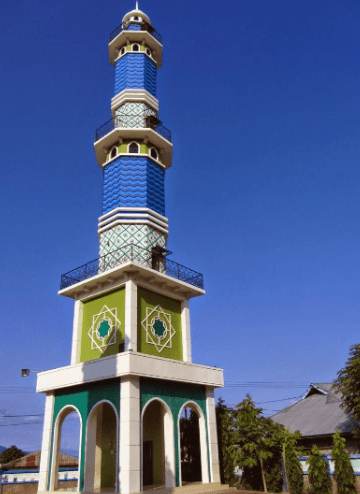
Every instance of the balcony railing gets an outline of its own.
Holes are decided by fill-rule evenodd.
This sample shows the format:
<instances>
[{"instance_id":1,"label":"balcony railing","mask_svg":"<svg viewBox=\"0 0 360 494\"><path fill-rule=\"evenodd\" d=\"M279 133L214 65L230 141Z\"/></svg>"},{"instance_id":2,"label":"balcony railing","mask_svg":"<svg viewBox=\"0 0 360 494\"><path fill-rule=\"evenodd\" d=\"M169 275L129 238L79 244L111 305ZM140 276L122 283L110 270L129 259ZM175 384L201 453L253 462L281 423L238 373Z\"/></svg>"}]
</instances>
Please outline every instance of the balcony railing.
<instances>
[{"instance_id":1,"label":"balcony railing","mask_svg":"<svg viewBox=\"0 0 360 494\"><path fill-rule=\"evenodd\" d=\"M147 267L171 277L188 283L203 290L204 286L203 275L193 270L173 261L159 255L155 252L148 249L144 249L132 244L123 247L106 255L89 262L61 276L60 290L67 288L75 284L103 273L115 267L126 263L132 261L139 265Z\"/></svg>"},{"instance_id":2,"label":"balcony railing","mask_svg":"<svg viewBox=\"0 0 360 494\"><path fill-rule=\"evenodd\" d=\"M170 142L171 142L171 131L161 124L159 120L151 115L146 115L130 114L128 115L115 115L115 117L109 120L96 130L95 135L95 141L97 141L117 128L127 128L131 129L146 128L150 128L158 134Z\"/></svg>"},{"instance_id":3,"label":"balcony railing","mask_svg":"<svg viewBox=\"0 0 360 494\"><path fill-rule=\"evenodd\" d=\"M154 40L155 39L160 43L162 44L162 37L150 24L146 23L143 23L139 26L141 26L141 31L146 31L153 36ZM109 36L109 43L123 31L126 31L132 23L129 23L125 25L121 23L118 27L113 30Z\"/></svg>"}]
</instances>

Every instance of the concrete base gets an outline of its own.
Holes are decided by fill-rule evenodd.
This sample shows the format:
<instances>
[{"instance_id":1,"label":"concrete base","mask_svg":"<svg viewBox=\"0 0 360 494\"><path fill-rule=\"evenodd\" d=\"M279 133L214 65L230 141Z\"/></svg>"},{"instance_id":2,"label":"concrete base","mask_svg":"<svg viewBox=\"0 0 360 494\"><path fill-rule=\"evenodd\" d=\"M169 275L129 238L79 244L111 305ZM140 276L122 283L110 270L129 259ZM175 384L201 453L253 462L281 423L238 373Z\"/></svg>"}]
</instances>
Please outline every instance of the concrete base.
<instances>
[{"instance_id":1,"label":"concrete base","mask_svg":"<svg viewBox=\"0 0 360 494\"><path fill-rule=\"evenodd\" d=\"M157 487L156 486L147 488L146 487L144 491L132 493L133 494L147 494L145 493L154 494L216 494L220 494L229 490L229 486L218 483L211 483L205 484L197 483L195 484L190 484L180 487L171 488ZM46 491L38 492L38 494L59 494L60 491L64 492L65 490L51 491ZM97 493L96 494L110 494L110 492L114 494L115 491L105 490ZM71 491L77 494L94 494L93 492L85 492Z\"/></svg>"}]
</instances>

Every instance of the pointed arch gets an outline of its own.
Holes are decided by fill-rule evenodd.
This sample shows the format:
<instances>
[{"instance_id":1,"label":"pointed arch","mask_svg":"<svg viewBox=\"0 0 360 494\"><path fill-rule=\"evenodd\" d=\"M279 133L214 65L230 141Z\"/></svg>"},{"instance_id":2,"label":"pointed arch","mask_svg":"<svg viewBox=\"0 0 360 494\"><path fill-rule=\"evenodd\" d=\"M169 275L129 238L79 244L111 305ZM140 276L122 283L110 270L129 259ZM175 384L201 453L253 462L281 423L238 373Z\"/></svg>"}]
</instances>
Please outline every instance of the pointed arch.
<instances>
[{"instance_id":1,"label":"pointed arch","mask_svg":"<svg viewBox=\"0 0 360 494\"><path fill-rule=\"evenodd\" d=\"M52 491L57 490L59 465L60 451L61 434L61 430L63 423L67 416L74 412L78 414L80 422L79 448L78 465L78 480L77 491L80 487L80 467L82 458L81 457L82 435L83 426L82 417L78 408L72 404L70 405L65 405L58 413L54 424L53 433L52 459L51 463L50 480L49 490Z\"/></svg>"},{"instance_id":2,"label":"pointed arch","mask_svg":"<svg viewBox=\"0 0 360 494\"><path fill-rule=\"evenodd\" d=\"M118 413L113 403L108 400L100 400L91 409L88 415L86 426L86 441L85 454L84 477L84 491L90 491L99 490L103 487L104 482L111 483L117 493L118 489L118 477L117 473L119 468L118 462L119 440L119 420ZM103 473L105 462L107 466L107 479L105 479ZM111 408L115 418L115 423L112 423L111 415L108 407ZM109 459L113 464L109 466ZM104 446L105 440L107 448Z\"/></svg>"},{"instance_id":3,"label":"pointed arch","mask_svg":"<svg viewBox=\"0 0 360 494\"><path fill-rule=\"evenodd\" d=\"M181 459L181 451L180 428L180 420L182 411L186 408L190 408L198 415L199 421L200 451L201 463L201 469L202 483L210 483L209 466L208 447L207 434L206 419L204 413L201 408L195 401L189 401L183 404L179 412L177 420L178 430L178 454ZM180 470L180 486L182 486L182 478L181 467Z\"/></svg>"},{"instance_id":4,"label":"pointed arch","mask_svg":"<svg viewBox=\"0 0 360 494\"><path fill-rule=\"evenodd\" d=\"M161 452L162 457L162 461L164 465L163 478L165 488L171 488L175 487L175 478L176 474L175 469L175 440L174 419L171 410L165 401L158 397L154 397L147 402L142 411L141 420L141 458L144 458L144 440L147 435L147 431L144 431L144 419L147 411L149 411L152 405L157 402L161 406L163 414L161 427L163 440L163 448ZM141 465L141 489L144 489L144 462Z\"/></svg>"}]
</instances>

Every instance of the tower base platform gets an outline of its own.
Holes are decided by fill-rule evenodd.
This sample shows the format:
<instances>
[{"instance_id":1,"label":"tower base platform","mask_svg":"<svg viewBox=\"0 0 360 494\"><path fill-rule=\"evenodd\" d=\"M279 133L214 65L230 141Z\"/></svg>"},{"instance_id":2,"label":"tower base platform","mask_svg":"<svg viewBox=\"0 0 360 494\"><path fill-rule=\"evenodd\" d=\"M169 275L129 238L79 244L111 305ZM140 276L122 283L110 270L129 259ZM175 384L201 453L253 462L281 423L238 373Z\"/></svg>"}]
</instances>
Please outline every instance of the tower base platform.
<instances>
[{"instance_id":1,"label":"tower base platform","mask_svg":"<svg viewBox=\"0 0 360 494\"><path fill-rule=\"evenodd\" d=\"M229 493L235 491L228 486L223 484L217 483L209 483L205 484L199 483L195 483L179 487L170 488L150 486L149 489L145 487L143 491L135 492L131 494L143 494L147 493L152 494L216 494L221 494L225 492ZM64 490L60 489L55 491L48 491L38 492L38 494L59 494L59 492L73 492L77 494L95 494L94 492L89 492L85 491L83 492L68 490ZM115 494L115 491L105 489L95 493L98 494Z\"/></svg>"}]
</instances>

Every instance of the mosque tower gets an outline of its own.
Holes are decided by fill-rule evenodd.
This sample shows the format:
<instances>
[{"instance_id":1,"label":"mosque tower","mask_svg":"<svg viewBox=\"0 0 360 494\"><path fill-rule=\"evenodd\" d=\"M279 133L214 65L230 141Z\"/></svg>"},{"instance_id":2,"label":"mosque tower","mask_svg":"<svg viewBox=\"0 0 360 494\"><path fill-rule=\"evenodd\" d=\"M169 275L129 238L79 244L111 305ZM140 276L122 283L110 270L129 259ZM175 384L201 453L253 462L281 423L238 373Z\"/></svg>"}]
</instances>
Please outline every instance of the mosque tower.
<instances>
[{"instance_id":1,"label":"mosque tower","mask_svg":"<svg viewBox=\"0 0 360 494\"><path fill-rule=\"evenodd\" d=\"M149 17L137 8L126 14L120 26L110 34L109 59L115 70L115 91L111 103L111 119L96 130L94 146L97 161L103 172L102 213L98 222L99 258L62 275L59 294L75 300L71 361L69 366L38 373L37 391L46 394L45 412L39 481L39 492L58 490L59 453L62 423L70 413L76 412L80 420L78 491L99 492L139 493L147 486L179 487L188 479L186 459L181 460L180 417L185 408L191 408L198 420L199 444L199 471L197 480L220 489L220 483L214 396L214 389L223 386L223 370L192 363L189 306L189 299L204 294L202 275L171 260L167 249L168 221L165 215L164 188L165 172L172 164L171 132L159 120L159 103L156 97L157 70L162 66L162 37L152 26Z\"/></svg>"}]
</instances>

